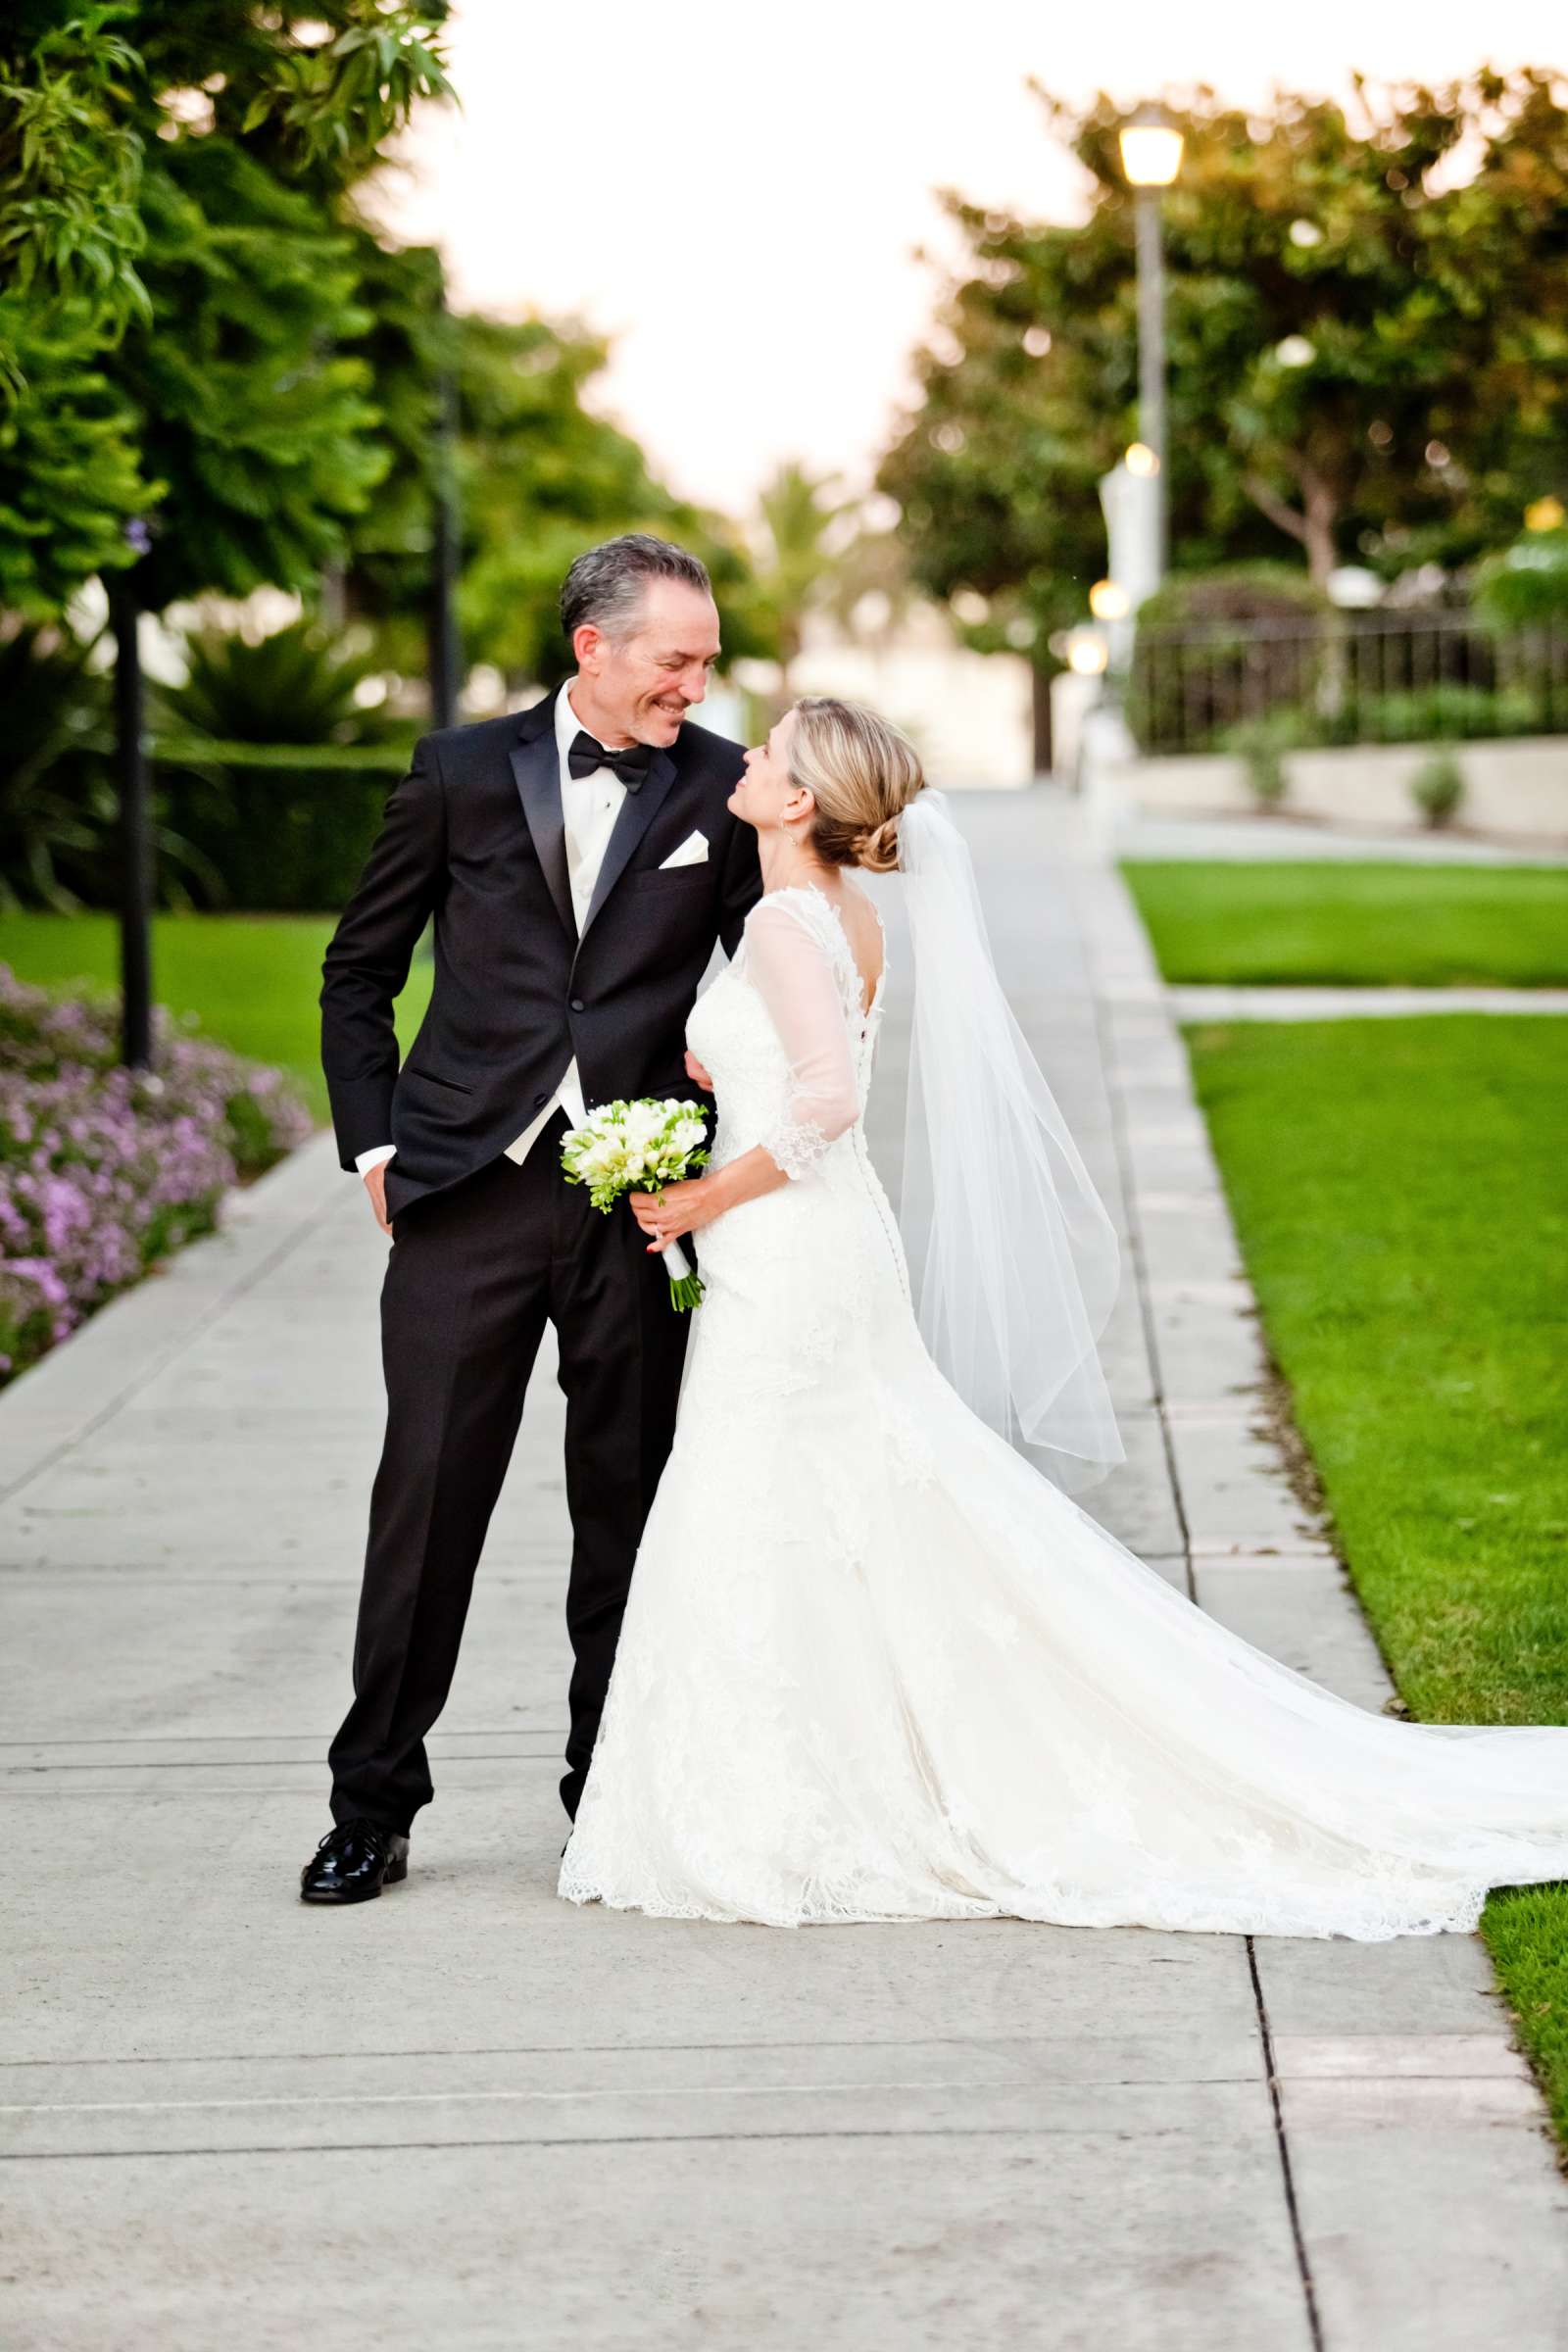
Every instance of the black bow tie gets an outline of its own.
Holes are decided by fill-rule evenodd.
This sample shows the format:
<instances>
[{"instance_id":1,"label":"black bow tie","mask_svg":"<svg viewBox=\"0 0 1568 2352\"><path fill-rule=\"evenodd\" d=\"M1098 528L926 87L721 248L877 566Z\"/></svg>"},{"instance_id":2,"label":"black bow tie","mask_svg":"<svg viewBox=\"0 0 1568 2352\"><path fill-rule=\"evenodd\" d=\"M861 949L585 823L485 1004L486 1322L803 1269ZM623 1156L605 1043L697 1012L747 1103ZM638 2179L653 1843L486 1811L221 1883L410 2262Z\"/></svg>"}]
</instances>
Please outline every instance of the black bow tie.
<instances>
[{"instance_id":1,"label":"black bow tie","mask_svg":"<svg viewBox=\"0 0 1568 2352\"><path fill-rule=\"evenodd\" d=\"M604 767L611 768L629 792L635 794L641 787L649 771L654 747L644 744L633 744L617 750L608 750L584 730L579 730L567 753L568 773L574 778L586 776Z\"/></svg>"}]
</instances>

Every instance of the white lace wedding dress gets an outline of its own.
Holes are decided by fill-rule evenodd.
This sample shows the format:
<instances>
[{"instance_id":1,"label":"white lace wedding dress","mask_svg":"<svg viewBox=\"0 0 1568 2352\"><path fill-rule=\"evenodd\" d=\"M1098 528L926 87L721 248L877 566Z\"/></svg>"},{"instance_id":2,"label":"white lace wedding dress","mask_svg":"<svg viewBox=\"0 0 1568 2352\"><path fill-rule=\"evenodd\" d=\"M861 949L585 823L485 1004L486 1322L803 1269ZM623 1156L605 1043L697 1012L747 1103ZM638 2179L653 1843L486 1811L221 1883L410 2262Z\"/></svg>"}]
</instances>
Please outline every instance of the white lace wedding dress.
<instances>
[{"instance_id":1,"label":"white lace wedding dress","mask_svg":"<svg viewBox=\"0 0 1568 2352\"><path fill-rule=\"evenodd\" d=\"M1146 1567L969 1411L927 1355L911 1307L904 1250L861 1128L886 976L866 1016L853 955L830 900L814 889L772 892L753 912L739 956L695 1006L689 1040L716 1082L715 1165L763 1144L791 1181L712 1223L699 1241L707 1298L696 1317L675 1443L644 1535L599 1743L559 1881L562 1895L662 1915L782 1925L1007 1916L1056 1923L1378 1939L1472 1927L1490 1887L1568 1877L1568 1730L1416 1726L1353 1707L1238 1639Z\"/></svg>"}]
</instances>

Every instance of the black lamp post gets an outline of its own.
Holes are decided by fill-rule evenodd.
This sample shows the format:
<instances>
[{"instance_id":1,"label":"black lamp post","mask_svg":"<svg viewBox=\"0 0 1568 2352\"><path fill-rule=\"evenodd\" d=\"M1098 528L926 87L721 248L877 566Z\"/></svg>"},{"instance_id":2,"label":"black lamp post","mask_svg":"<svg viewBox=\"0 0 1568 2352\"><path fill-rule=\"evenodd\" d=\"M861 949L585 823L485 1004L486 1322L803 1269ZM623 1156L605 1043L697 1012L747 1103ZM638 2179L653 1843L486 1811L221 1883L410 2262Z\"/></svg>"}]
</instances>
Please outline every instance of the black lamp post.
<instances>
[{"instance_id":1,"label":"black lamp post","mask_svg":"<svg viewBox=\"0 0 1568 2352\"><path fill-rule=\"evenodd\" d=\"M118 789L121 858L122 1060L126 1067L146 1069L152 1061L152 973L151 923L154 887L154 862L148 760L146 753L144 688L139 640L141 609L136 564L112 574L109 590L112 628L116 644L115 687L115 767ZM146 524L130 524L126 535L141 554L149 544Z\"/></svg>"}]
</instances>

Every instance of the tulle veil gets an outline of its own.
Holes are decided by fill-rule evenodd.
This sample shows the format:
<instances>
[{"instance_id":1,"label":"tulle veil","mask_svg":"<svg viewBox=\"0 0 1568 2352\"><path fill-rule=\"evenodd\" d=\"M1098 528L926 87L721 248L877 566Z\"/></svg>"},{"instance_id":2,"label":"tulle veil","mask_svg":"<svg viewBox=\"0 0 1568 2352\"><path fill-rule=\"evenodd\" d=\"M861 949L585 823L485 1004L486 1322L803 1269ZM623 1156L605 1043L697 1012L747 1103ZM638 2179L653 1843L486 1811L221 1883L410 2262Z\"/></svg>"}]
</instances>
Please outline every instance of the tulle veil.
<instances>
[{"instance_id":1,"label":"tulle veil","mask_svg":"<svg viewBox=\"0 0 1568 2352\"><path fill-rule=\"evenodd\" d=\"M913 1006L900 1221L908 1250L921 1333L939 1367L975 1413L1024 1451L1060 1486L1076 1493L1125 1458L1098 1350L1118 1288L1117 1239L1050 1087L1004 995L995 966L970 855L944 794L928 787L906 807L899 819L900 874L912 950Z\"/></svg>"}]
</instances>

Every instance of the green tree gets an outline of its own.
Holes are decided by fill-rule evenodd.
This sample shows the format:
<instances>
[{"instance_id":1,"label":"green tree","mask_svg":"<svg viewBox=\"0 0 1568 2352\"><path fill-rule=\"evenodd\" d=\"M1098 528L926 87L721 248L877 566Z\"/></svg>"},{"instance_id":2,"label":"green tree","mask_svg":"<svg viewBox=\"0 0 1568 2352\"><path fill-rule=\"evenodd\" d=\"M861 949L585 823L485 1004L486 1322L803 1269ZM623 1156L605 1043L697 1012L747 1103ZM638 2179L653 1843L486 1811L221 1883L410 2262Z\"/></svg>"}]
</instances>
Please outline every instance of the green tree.
<instances>
[{"instance_id":1,"label":"green tree","mask_svg":"<svg viewBox=\"0 0 1568 2352\"><path fill-rule=\"evenodd\" d=\"M9 291L0 307L0 365L13 404L0 485L0 576L25 611L61 605L95 569L134 562L136 600L146 609L209 586L241 594L262 580L308 586L387 465L366 361L352 349L369 323L358 301L355 241L343 225L351 189L416 100L446 88L434 39L447 0L327 0L313 8L259 11L243 0L127 0L83 11L24 6L0 40L0 174ZM30 464L51 428L84 460L81 471ZM58 518L66 526L46 567L36 551ZM63 381L74 394L52 427L47 413Z\"/></svg>"},{"instance_id":2,"label":"green tree","mask_svg":"<svg viewBox=\"0 0 1568 2352\"><path fill-rule=\"evenodd\" d=\"M137 456L132 408L106 378L99 361L130 317L148 315L137 264L146 240L139 208L143 141L125 120L126 86L137 71L134 51L111 26L120 11L99 7L65 24L48 22L51 12L24 6L14 22L10 48L0 34L0 607L31 622L48 620L95 573L135 561L126 527L144 515L159 495Z\"/></svg>"},{"instance_id":3,"label":"green tree","mask_svg":"<svg viewBox=\"0 0 1568 2352\"><path fill-rule=\"evenodd\" d=\"M709 564L723 623L726 659L773 650L766 615L758 605L745 549L724 519L676 497L652 473L639 444L585 406L584 389L609 358L605 342L535 319L512 322L467 316L455 318L459 420L459 481L465 556L460 605L468 652L500 668L511 683L553 682L569 668L570 653L559 629L560 583L572 559L592 542L637 528L685 544ZM395 585L405 595L418 575L404 571Z\"/></svg>"},{"instance_id":4,"label":"green tree","mask_svg":"<svg viewBox=\"0 0 1568 2352\"><path fill-rule=\"evenodd\" d=\"M59 615L87 579L135 562L142 521L161 494L137 448L132 408L103 373L100 333L89 305L78 301L36 307L0 294L0 328L7 363L17 370L8 391L0 387L0 610L38 624Z\"/></svg>"},{"instance_id":5,"label":"green tree","mask_svg":"<svg viewBox=\"0 0 1568 2352\"><path fill-rule=\"evenodd\" d=\"M855 512L855 502L834 497L834 478L815 476L794 459L781 464L760 493L759 505L760 552L758 575L758 597L774 617L782 702L792 700L791 669L801 651L805 621L809 612L826 598L837 573L842 550L834 548L834 528Z\"/></svg>"},{"instance_id":6,"label":"green tree","mask_svg":"<svg viewBox=\"0 0 1568 2352\"><path fill-rule=\"evenodd\" d=\"M940 321L938 338L917 362L922 402L883 460L877 485L902 508L901 534L913 582L948 608L958 637L979 652L1013 649L1029 659L1034 684L1035 765L1051 766L1050 681L1062 665L1051 647L1054 634L1083 613L1089 587L1105 566L1097 484L1123 445L1115 410L1091 392L1098 354L1041 326L1036 301L1040 281L1062 272L1069 231L1025 231L954 204L975 246L1030 245L1030 265L984 250L976 273L956 286Z\"/></svg>"},{"instance_id":7,"label":"green tree","mask_svg":"<svg viewBox=\"0 0 1568 2352\"><path fill-rule=\"evenodd\" d=\"M137 590L150 610L209 588L243 596L264 583L308 590L346 542L347 525L390 465L390 453L379 437L368 364L352 346L367 326L349 241L322 221L309 194L280 181L235 145L216 137L182 142L146 189L150 243L143 265L152 310L151 326L126 332L116 374L135 403L148 464L165 485Z\"/></svg>"},{"instance_id":8,"label":"green tree","mask_svg":"<svg viewBox=\"0 0 1568 2352\"><path fill-rule=\"evenodd\" d=\"M1527 501L1562 484L1568 460L1568 121L1549 74L1526 70L1429 89L1357 87L1355 107L1284 93L1259 117L1200 91L1177 116L1188 139L1181 178L1167 196L1171 494L1176 562L1192 568L1269 556L1293 542L1315 581L1353 556L1392 573L1424 557L1459 564L1513 531ZM1106 96L1077 110L1041 92L1051 125L1085 169L1087 217L1076 225L1036 224L946 198L968 252L918 368L922 399L885 458L880 483L902 503L916 574L939 596L969 589L1041 644L1074 611L1104 561L1095 485L1138 429L1133 207L1116 152L1122 111Z\"/></svg>"},{"instance_id":9,"label":"green tree","mask_svg":"<svg viewBox=\"0 0 1568 2352\"><path fill-rule=\"evenodd\" d=\"M74 14L24 0L12 14L10 41L0 51L0 269L13 308L0 322L0 332L10 332L28 299L79 301L84 321L109 334L147 305L135 265L146 241L139 206L145 141L130 116L133 89L141 77L141 59L116 26L130 12L110 0ZM6 386L14 396L25 380L20 358L8 341L0 345Z\"/></svg>"},{"instance_id":10,"label":"green tree","mask_svg":"<svg viewBox=\"0 0 1568 2352\"><path fill-rule=\"evenodd\" d=\"M244 593L264 581L304 588L346 547L346 526L389 463L357 341L367 329L346 221L353 188L417 100L447 89L435 39L448 0L314 0L310 11L244 0L100 0L85 11L24 0L0 34L0 167L11 297L0 326L0 383L13 407L12 431L0 441L0 577L18 582L35 618L61 604L94 570L119 564L114 595L125 919L122 935L125 1059L143 1063L152 1052L148 961L152 839L142 749L137 614L206 588ZM76 440L97 424L94 528L81 525L82 487L62 465L23 482L21 466L43 436L41 404L72 368ZM45 569L35 552L59 518L72 524ZM25 365L37 350L56 357L34 381ZM95 406L93 364L114 390Z\"/></svg>"},{"instance_id":11,"label":"green tree","mask_svg":"<svg viewBox=\"0 0 1568 2352\"><path fill-rule=\"evenodd\" d=\"M359 300L370 323L356 349L369 367L377 415L377 437L392 461L372 495L349 522L341 574L343 616L374 621L383 656L400 669L416 671L424 662L431 603L436 502L442 488L442 398L444 378L455 368L458 329L445 311L441 256L432 248L387 249L363 226L354 232Z\"/></svg>"}]
</instances>

